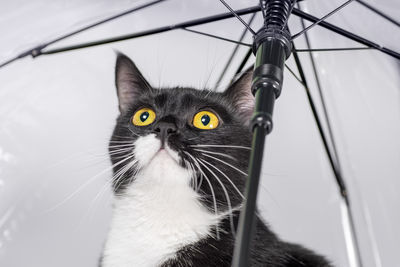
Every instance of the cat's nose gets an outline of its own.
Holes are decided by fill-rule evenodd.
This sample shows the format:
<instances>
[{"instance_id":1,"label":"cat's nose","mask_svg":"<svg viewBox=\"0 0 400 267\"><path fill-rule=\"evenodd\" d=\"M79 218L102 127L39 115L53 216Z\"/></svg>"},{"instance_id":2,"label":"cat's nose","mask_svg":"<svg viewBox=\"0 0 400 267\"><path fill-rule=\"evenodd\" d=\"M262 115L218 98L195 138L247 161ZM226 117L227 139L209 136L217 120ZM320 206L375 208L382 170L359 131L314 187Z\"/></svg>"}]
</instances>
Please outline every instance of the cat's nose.
<instances>
[{"instance_id":1,"label":"cat's nose","mask_svg":"<svg viewBox=\"0 0 400 267\"><path fill-rule=\"evenodd\" d=\"M176 123L161 121L160 122L156 124L154 128L154 132L159 136L160 136L162 140L171 134L173 134L177 132L177 126L174 124Z\"/></svg>"}]
</instances>

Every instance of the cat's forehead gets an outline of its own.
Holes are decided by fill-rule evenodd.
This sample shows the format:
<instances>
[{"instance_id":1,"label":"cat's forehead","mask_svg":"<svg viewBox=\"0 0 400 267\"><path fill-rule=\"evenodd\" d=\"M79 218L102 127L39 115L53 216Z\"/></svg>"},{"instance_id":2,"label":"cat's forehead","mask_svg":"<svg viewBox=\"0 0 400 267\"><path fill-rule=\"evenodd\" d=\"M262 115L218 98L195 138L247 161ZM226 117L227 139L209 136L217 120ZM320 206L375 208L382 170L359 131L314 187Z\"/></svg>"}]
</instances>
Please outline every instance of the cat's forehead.
<instances>
[{"instance_id":1,"label":"cat's forehead","mask_svg":"<svg viewBox=\"0 0 400 267\"><path fill-rule=\"evenodd\" d=\"M173 113L180 112L187 110L197 109L210 106L213 107L222 108L223 106L220 95L221 94L206 90L199 90L188 88L173 88L171 89L158 89L152 92L154 93L147 96L145 100L151 104L157 109Z\"/></svg>"}]
</instances>

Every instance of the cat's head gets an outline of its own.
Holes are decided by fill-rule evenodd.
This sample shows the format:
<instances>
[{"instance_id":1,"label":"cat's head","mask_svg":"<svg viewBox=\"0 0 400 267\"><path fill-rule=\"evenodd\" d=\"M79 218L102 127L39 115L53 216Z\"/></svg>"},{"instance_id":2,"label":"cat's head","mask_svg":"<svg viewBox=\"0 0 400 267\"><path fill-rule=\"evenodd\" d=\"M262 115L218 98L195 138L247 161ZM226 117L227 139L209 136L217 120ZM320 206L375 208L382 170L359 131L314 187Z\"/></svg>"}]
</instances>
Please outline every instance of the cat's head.
<instances>
[{"instance_id":1,"label":"cat's head","mask_svg":"<svg viewBox=\"0 0 400 267\"><path fill-rule=\"evenodd\" d=\"M214 194L219 206L226 204L226 191L230 195L232 204L240 203L246 177L251 141L251 134L248 123L254 107L254 99L250 91L251 72L246 72L222 93L206 90L198 90L191 88L154 88L146 80L132 61L126 56L119 54L116 65L116 83L120 114L109 147L111 159L114 166L114 192L121 195L128 187L133 186L141 171L146 168L151 168L155 158L171 162L180 168L191 173L190 178L186 183L199 193L206 203L212 203Z\"/></svg>"}]
</instances>

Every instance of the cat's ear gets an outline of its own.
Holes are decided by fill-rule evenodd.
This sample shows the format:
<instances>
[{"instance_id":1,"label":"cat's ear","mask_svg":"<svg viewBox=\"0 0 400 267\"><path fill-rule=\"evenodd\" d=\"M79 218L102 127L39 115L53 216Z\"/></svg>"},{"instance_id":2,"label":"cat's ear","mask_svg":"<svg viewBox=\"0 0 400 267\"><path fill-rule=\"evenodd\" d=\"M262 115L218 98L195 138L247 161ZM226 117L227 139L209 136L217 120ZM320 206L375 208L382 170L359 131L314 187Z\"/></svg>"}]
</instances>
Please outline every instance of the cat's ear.
<instances>
[{"instance_id":1,"label":"cat's ear","mask_svg":"<svg viewBox=\"0 0 400 267\"><path fill-rule=\"evenodd\" d=\"M151 90L151 88L149 84L132 61L128 57L121 53L117 53L117 56L115 72L115 81L117 89L117 93L119 101L119 108L121 112L126 111L129 107L140 95L146 91Z\"/></svg>"},{"instance_id":2,"label":"cat's ear","mask_svg":"<svg viewBox=\"0 0 400 267\"><path fill-rule=\"evenodd\" d=\"M224 93L224 95L233 105L239 114L241 118L243 118L245 122L249 122L254 110L255 103L255 99L251 91L251 84L253 73L253 67L250 67L234 82L230 86Z\"/></svg>"}]
</instances>

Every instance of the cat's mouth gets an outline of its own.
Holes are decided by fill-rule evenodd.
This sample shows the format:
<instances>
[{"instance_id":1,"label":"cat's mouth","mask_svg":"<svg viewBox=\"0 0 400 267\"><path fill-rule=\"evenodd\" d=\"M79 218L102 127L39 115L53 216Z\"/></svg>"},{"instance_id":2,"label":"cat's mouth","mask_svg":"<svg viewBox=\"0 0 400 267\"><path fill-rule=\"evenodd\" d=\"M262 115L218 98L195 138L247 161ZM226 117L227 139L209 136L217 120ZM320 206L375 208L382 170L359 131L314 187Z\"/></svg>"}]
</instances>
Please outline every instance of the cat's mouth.
<instances>
[{"instance_id":1,"label":"cat's mouth","mask_svg":"<svg viewBox=\"0 0 400 267\"><path fill-rule=\"evenodd\" d=\"M157 138L154 134L149 134L149 135L141 137L135 142L135 146L134 153L139 164L141 167L148 166L154 159L165 160L171 159L179 165L180 158L177 151L174 149L166 142L162 146L161 140Z\"/></svg>"},{"instance_id":2,"label":"cat's mouth","mask_svg":"<svg viewBox=\"0 0 400 267\"><path fill-rule=\"evenodd\" d=\"M166 144L163 145L165 146L161 146L159 150L156 153L153 158L157 157L158 156L167 156L171 158L177 163L179 164L179 156L177 152L171 148Z\"/></svg>"}]
</instances>

